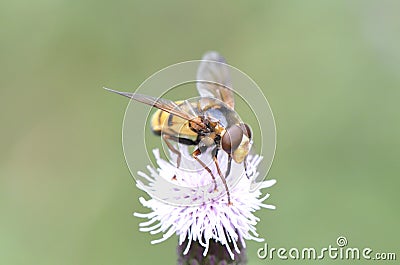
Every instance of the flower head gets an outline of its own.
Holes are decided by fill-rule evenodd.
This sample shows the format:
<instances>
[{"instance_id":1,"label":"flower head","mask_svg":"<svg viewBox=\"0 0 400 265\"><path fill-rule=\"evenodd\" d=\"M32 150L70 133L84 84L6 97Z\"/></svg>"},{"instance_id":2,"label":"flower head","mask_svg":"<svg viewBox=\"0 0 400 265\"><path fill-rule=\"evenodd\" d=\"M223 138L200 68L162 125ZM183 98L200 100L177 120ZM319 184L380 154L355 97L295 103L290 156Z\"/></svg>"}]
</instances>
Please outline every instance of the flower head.
<instances>
[{"instance_id":1,"label":"flower head","mask_svg":"<svg viewBox=\"0 0 400 265\"><path fill-rule=\"evenodd\" d=\"M259 220L253 213L261 208L275 209L275 206L263 203L269 196L269 193L262 197L261 189L268 188L275 184L276 180L268 180L258 184L255 189L252 188L257 172L256 168L263 158L257 155L248 157L248 171L252 177L248 178L243 173L242 165L232 163L232 169L227 181L230 192L231 204L228 204L228 199L222 183L218 183L218 191L214 190L210 174L203 168L193 167L194 161L183 161L183 168L177 168L172 164L161 158L158 150L153 150L159 168L148 167L149 175L142 172L137 173L148 181L148 185L138 180L137 186L152 196L156 193L158 198L145 199L141 197L140 202L152 211L145 214L137 213L133 215L149 220L140 224L140 231L147 232L154 234L162 233L162 238L150 242L154 244L164 241L175 234L179 236L179 245L186 243L183 254L187 254L193 241L197 241L204 249L203 256L207 255L210 245L210 239L224 246L233 260L236 253L240 253L240 246L245 247L245 240L263 241L256 231L255 226ZM218 156L218 160L222 170L226 169L228 157L226 153L220 152ZM187 202L178 206L167 199L172 198L176 201L180 200ZM217 168L209 165L214 176L218 176ZM172 183L176 185L166 189L165 183ZM186 170L191 164L194 169L190 171ZM181 150L184 154L189 154L187 150Z\"/></svg>"}]
</instances>

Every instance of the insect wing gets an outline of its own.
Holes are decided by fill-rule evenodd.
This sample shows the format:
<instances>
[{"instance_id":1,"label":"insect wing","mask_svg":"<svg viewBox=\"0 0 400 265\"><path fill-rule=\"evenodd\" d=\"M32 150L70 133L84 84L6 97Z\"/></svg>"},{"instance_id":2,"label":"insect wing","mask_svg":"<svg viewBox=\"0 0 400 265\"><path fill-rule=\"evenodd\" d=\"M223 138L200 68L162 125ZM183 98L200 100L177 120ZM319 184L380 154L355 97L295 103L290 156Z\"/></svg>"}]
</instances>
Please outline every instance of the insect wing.
<instances>
[{"instance_id":1,"label":"insect wing","mask_svg":"<svg viewBox=\"0 0 400 265\"><path fill-rule=\"evenodd\" d=\"M186 120L192 120L197 117L196 116L185 111L177 104L174 102L166 99L160 98L156 98L151 96L140 94L134 93L122 92L114 90L108 88L104 88L107 90L124 96L133 99L137 101L157 108L177 116Z\"/></svg>"},{"instance_id":2,"label":"insect wing","mask_svg":"<svg viewBox=\"0 0 400 265\"><path fill-rule=\"evenodd\" d=\"M208 52L203 56L202 61L199 66L197 73L197 89L201 97L213 97L218 99L222 101L226 104L231 108L234 109L234 94L230 87L232 86L231 82L229 70L225 60L221 55L216 52Z\"/></svg>"}]
</instances>

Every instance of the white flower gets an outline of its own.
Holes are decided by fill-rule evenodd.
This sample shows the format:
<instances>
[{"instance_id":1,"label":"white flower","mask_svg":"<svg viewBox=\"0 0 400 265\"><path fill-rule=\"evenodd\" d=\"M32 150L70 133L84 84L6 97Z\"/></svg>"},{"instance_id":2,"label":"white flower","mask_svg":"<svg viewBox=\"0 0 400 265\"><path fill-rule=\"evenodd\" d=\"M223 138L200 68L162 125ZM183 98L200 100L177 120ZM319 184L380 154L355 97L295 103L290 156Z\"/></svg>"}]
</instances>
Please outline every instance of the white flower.
<instances>
[{"instance_id":1,"label":"white flower","mask_svg":"<svg viewBox=\"0 0 400 265\"><path fill-rule=\"evenodd\" d=\"M257 175L256 167L263 158L259 156L248 156L248 171L252 177L248 179L243 173L243 166L233 163L231 172L227 180L230 192L231 205L228 204L228 199L224 187L220 181L218 185L218 191L214 190L210 174L202 168L195 167L192 171L185 170L190 162L193 168L196 161L182 161L180 170L170 163L161 158L158 150L153 150L159 169L148 167L150 176L142 172L137 173L150 182L146 185L139 180L136 185L154 198L146 200L142 197L138 199L145 207L150 208L151 212L144 214L135 212L135 216L149 220L140 224L140 231L147 232L154 234L162 233L162 238L150 242L154 244L164 241L176 233L179 237L179 245L188 242L183 254L187 254L193 241L197 241L204 249L203 256L207 255L210 240L214 240L225 246L232 259L234 259L234 251L239 253L238 240L245 247L245 240L254 240L261 243L264 239L258 237L255 226L259 220L253 213L261 208L275 209L275 206L263 203L268 198L269 194L262 197L261 189L268 188L275 184L276 180L268 180L258 184L252 190L253 180ZM226 152L219 152L218 161L221 166L222 172L226 172L227 156ZM167 197L194 203L183 205L177 205L168 201ZM173 183L178 185L172 188L165 189L165 183ZM218 174L215 166L209 165L213 173L218 179ZM189 154L187 150L181 150L183 157ZM180 186L190 191L184 192L178 188ZM153 197L157 193L157 198Z\"/></svg>"}]
</instances>

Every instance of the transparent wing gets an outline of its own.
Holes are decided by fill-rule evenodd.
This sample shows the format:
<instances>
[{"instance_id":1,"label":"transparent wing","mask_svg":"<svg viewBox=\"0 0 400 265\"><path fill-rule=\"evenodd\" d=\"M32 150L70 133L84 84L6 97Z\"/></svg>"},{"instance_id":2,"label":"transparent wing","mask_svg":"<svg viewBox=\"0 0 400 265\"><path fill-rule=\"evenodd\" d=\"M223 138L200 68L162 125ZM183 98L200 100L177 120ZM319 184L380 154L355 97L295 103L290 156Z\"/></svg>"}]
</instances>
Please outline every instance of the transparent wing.
<instances>
[{"instance_id":1,"label":"transparent wing","mask_svg":"<svg viewBox=\"0 0 400 265\"><path fill-rule=\"evenodd\" d=\"M219 99L227 104L230 108L234 109L234 93L230 88L232 84L231 83L229 69L224 58L220 54L216 52L207 52L203 57L197 72L197 89L201 97L213 97Z\"/></svg>"},{"instance_id":2,"label":"transparent wing","mask_svg":"<svg viewBox=\"0 0 400 265\"><path fill-rule=\"evenodd\" d=\"M156 98L154 97L141 94L122 92L114 90L107 88L103 88L111 92L133 99L137 101L157 108L172 114L189 121L193 121L196 117L198 117L182 109L179 105L172 101L166 99L160 98Z\"/></svg>"}]
</instances>

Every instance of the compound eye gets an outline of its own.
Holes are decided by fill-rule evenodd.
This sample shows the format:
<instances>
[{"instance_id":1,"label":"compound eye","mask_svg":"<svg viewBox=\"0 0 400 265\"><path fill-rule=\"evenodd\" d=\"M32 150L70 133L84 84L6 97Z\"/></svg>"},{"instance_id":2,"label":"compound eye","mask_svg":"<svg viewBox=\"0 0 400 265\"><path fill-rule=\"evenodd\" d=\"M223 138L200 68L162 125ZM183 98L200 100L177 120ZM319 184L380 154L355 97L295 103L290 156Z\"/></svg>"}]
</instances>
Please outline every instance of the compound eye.
<instances>
[{"instance_id":1,"label":"compound eye","mask_svg":"<svg viewBox=\"0 0 400 265\"><path fill-rule=\"evenodd\" d=\"M243 131L244 135L245 135L250 139L252 139L252 131L249 125L244 123L241 123L240 125Z\"/></svg>"},{"instance_id":2,"label":"compound eye","mask_svg":"<svg viewBox=\"0 0 400 265\"><path fill-rule=\"evenodd\" d=\"M238 147L240 144L242 140L243 135L243 131L241 127L238 125L233 125L227 129L221 140L222 148L224 151L230 154L234 152Z\"/></svg>"}]
</instances>

